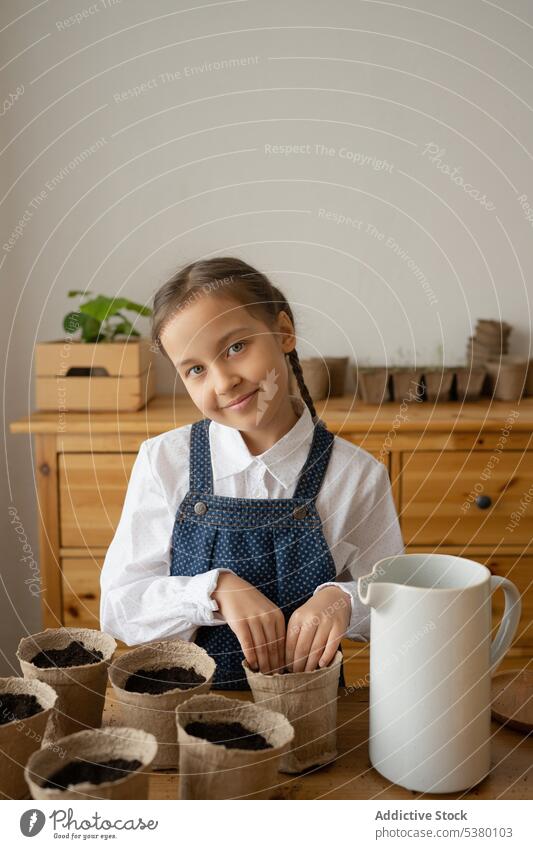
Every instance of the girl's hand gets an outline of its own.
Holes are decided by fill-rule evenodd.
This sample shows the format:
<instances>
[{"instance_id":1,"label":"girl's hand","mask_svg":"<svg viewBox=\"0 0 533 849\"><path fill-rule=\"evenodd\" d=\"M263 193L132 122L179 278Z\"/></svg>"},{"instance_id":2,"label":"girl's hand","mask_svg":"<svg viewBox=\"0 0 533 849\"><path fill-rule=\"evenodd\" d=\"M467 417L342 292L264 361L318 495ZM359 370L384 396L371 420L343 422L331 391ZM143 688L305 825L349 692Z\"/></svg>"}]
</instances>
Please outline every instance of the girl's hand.
<instances>
[{"instance_id":1,"label":"girl's hand","mask_svg":"<svg viewBox=\"0 0 533 849\"><path fill-rule=\"evenodd\" d=\"M285 663L288 670L293 672L312 671L318 666L322 667L328 665L334 657L340 642L349 625L351 613L351 599L341 588L326 586L293 613L287 625L287 634L285 650Z\"/></svg>"},{"instance_id":2,"label":"girl's hand","mask_svg":"<svg viewBox=\"0 0 533 849\"><path fill-rule=\"evenodd\" d=\"M220 612L240 642L244 655L251 668L266 674L282 670L284 662L285 623L282 611L250 583L231 572L220 572L215 591L211 594L219 607Z\"/></svg>"}]
</instances>

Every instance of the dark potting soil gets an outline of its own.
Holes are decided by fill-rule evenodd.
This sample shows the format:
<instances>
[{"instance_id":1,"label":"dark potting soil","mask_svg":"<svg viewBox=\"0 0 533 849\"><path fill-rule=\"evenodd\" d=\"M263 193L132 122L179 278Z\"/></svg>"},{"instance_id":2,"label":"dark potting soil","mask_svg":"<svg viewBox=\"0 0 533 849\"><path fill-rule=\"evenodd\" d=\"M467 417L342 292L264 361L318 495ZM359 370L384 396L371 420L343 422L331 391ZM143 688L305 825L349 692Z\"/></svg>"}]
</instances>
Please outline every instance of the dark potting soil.
<instances>
[{"instance_id":1,"label":"dark potting soil","mask_svg":"<svg viewBox=\"0 0 533 849\"><path fill-rule=\"evenodd\" d=\"M19 720L30 717L42 711L43 707L38 701L35 695L31 694L26 694L2 693L0 696L0 725L6 724L16 719Z\"/></svg>"},{"instance_id":2,"label":"dark potting soil","mask_svg":"<svg viewBox=\"0 0 533 849\"><path fill-rule=\"evenodd\" d=\"M103 659L103 655L101 651L94 649L90 650L80 642L75 640L63 649L47 649L40 652L32 658L31 663L39 668L66 667L86 665L96 663Z\"/></svg>"},{"instance_id":3,"label":"dark potting soil","mask_svg":"<svg viewBox=\"0 0 533 849\"><path fill-rule=\"evenodd\" d=\"M141 693L158 694L177 688L184 689L204 683L206 678L191 668L186 668L178 666L151 670L141 669L129 676L124 687L125 691Z\"/></svg>"},{"instance_id":4,"label":"dark potting soil","mask_svg":"<svg viewBox=\"0 0 533 849\"><path fill-rule=\"evenodd\" d=\"M89 782L96 785L110 781L115 781L125 777L126 773L137 770L141 765L141 761L119 758L107 761L94 763L81 760L72 761L51 775L42 786L46 788L67 789L69 785L75 785L84 782Z\"/></svg>"},{"instance_id":5,"label":"dark potting soil","mask_svg":"<svg viewBox=\"0 0 533 849\"><path fill-rule=\"evenodd\" d=\"M221 745L231 749L237 748L251 750L260 750L272 748L271 744L267 742L263 735L251 731L238 722L210 723L196 721L186 724L185 729L188 734L207 740L217 745Z\"/></svg>"}]
</instances>

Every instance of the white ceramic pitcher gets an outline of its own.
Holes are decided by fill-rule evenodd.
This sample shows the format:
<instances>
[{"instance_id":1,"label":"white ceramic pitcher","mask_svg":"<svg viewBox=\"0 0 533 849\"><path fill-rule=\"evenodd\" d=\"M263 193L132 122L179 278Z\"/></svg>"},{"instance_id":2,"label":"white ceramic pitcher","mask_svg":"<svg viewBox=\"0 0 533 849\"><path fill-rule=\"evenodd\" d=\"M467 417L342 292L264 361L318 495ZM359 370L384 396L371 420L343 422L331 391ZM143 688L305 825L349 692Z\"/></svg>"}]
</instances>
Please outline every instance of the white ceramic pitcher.
<instances>
[{"instance_id":1,"label":"white ceramic pitcher","mask_svg":"<svg viewBox=\"0 0 533 849\"><path fill-rule=\"evenodd\" d=\"M520 595L515 585L505 578L491 575L489 569L479 563L455 556L435 554L405 554L382 559L375 564L372 573L358 579L358 594L363 603L371 606L370 641L370 717L369 754L372 765L388 780L412 790L435 793L457 792L478 784L490 771L491 674L504 656L515 634L520 618L521 604ZM491 645L491 595L500 586L505 594L505 611L497 634Z\"/></svg>"}]
</instances>

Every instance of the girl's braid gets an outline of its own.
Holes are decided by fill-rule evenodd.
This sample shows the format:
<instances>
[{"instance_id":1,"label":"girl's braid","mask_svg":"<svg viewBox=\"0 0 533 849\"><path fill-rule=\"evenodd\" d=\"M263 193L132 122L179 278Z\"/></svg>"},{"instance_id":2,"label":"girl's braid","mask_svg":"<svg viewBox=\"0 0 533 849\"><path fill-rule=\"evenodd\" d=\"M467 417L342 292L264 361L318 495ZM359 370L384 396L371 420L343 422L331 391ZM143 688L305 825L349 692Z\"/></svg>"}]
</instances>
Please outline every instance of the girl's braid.
<instances>
[{"instance_id":1,"label":"girl's braid","mask_svg":"<svg viewBox=\"0 0 533 849\"><path fill-rule=\"evenodd\" d=\"M312 398L305 383L302 369L296 349L293 349L288 355L293 372L296 378L301 396L309 409L314 422L317 422L318 417Z\"/></svg>"},{"instance_id":2,"label":"girl's braid","mask_svg":"<svg viewBox=\"0 0 533 849\"><path fill-rule=\"evenodd\" d=\"M311 414L314 422L318 421L318 416L311 396L305 382L302 369L296 347L287 354L296 379L300 393ZM282 310L288 315L294 326L294 319L291 307L278 288L272 285L272 287L275 296L274 301L279 304L278 312Z\"/></svg>"}]
</instances>

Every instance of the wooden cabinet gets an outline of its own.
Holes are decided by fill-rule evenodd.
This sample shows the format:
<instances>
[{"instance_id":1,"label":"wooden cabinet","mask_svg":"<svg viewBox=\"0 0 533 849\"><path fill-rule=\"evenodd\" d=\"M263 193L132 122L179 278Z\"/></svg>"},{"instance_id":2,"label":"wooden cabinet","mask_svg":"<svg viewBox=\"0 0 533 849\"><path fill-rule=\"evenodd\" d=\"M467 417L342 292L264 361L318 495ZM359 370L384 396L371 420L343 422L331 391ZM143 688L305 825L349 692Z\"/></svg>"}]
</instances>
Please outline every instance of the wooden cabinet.
<instances>
[{"instance_id":1,"label":"wooden cabinet","mask_svg":"<svg viewBox=\"0 0 533 849\"><path fill-rule=\"evenodd\" d=\"M484 399L476 404L447 404L413 403L406 412L393 402L377 407L355 403L350 395L315 404L318 412L331 431L364 448L387 466L407 551L452 553L486 564L493 574L508 576L522 592L523 609L520 627L505 664L525 665L533 655L533 399L523 399L518 406ZM36 413L11 425L12 433L34 435L40 522L40 554L44 627L56 627L60 624L99 628L99 577L105 554L119 520L129 477L141 441L198 419L200 414L187 398L159 396L138 413L67 413L61 421L52 413ZM344 641L347 683L364 680L368 673L368 645ZM503 597L499 590L493 594L494 629L502 615Z\"/></svg>"},{"instance_id":2,"label":"wooden cabinet","mask_svg":"<svg viewBox=\"0 0 533 849\"><path fill-rule=\"evenodd\" d=\"M78 627L99 629L100 572L103 564L103 558L79 557L63 557L61 563L63 614L63 624L70 627Z\"/></svg>"},{"instance_id":3,"label":"wooden cabinet","mask_svg":"<svg viewBox=\"0 0 533 849\"><path fill-rule=\"evenodd\" d=\"M533 452L509 449L496 456L491 450L459 451L418 451L402 454L401 490L402 526L406 544L419 545L527 545L533 538L533 511L525 511L517 525L513 527L512 517L520 508L521 503L533 481Z\"/></svg>"},{"instance_id":4,"label":"wooden cabinet","mask_svg":"<svg viewBox=\"0 0 533 849\"><path fill-rule=\"evenodd\" d=\"M108 546L112 539L120 516L130 474L136 455L128 453L86 453L71 452L58 454L60 543L63 548L83 547L90 549Z\"/></svg>"},{"instance_id":5,"label":"wooden cabinet","mask_svg":"<svg viewBox=\"0 0 533 849\"><path fill-rule=\"evenodd\" d=\"M99 614L100 600L100 573L103 565L104 557L81 557L71 556L62 558L61 563L61 587L62 597L63 625L70 627L78 627L96 629L100 628ZM117 647L121 650L127 648L125 644L117 639Z\"/></svg>"}]
</instances>

